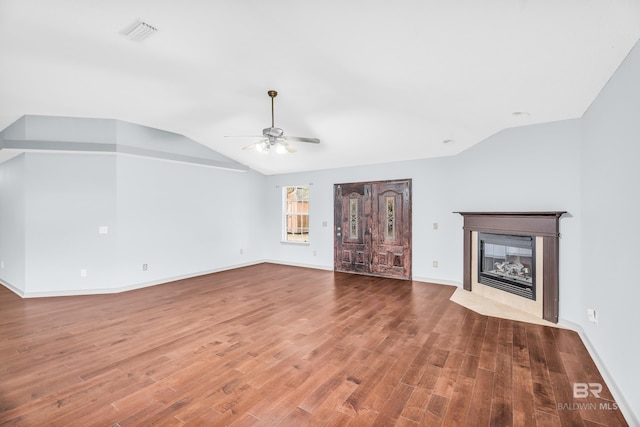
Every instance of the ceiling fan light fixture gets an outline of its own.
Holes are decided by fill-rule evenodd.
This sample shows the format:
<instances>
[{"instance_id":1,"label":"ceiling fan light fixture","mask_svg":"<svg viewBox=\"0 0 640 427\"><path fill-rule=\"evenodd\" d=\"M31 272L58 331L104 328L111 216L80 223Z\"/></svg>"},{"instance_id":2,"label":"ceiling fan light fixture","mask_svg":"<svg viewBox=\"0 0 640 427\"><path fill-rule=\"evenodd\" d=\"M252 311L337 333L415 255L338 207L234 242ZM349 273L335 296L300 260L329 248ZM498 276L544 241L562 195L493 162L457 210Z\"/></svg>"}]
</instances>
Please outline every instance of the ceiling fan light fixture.
<instances>
[{"instance_id":1,"label":"ceiling fan light fixture","mask_svg":"<svg viewBox=\"0 0 640 427\"><path fill-rule=\"evenodd\" d=\"M271 127L264 128L262 132L262 141L244 147L243 150L246 150L255 148L257 152L265 153L269 153L273 150L277 154L293 153L297 151L294 146L289 145L288 141L292 141L310 143L316 144L321 143L319 139L315 138L292 136L285 135L283 130L280 128L276 128L274 122L274 99L277 95L277 91L273 90L269 90L267 93L271 99Z\"/></svg>"}]
</instances>

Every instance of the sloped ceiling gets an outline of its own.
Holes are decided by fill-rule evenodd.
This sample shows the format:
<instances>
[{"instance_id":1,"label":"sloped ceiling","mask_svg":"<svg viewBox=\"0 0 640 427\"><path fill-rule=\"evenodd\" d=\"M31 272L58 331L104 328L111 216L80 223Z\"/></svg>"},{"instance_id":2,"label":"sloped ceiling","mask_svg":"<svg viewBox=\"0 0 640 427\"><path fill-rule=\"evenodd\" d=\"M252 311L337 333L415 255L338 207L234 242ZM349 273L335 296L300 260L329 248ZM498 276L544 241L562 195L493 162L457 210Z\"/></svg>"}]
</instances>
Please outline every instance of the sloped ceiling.
<instances>
[{"instance_id":1,"label":"sloped ceiling","mask_svg":"<svg viewBox=\"0 0 640 427\"><path fill-rule=\"evenodd\" d=\"M34 151L112 154L116 153L168 161L243 172L248 171L248 167L237 163L207 147L181 135L126 122L110 119L72 118L70 117L26 115L0 132L0 152L7 152L11 154Z\"/></svg>"},{"instance_id":2,"label":"sloped ceiling","mask_svg":"<svg viewBox=\"0 0 640 427\"><path fill-rule=\"evenodd\" d=\"M0 0L0 130L27 114L117 119L182 134L262 173L269 174L453 155L508 127L580 117L640 37L640 0L447 0L349 1L253 0L187 1L163 0ZM297 154L265 155L241 148L257 140L250 138L224 138L228 135L258 135L271 124L269 88L280 92L275 101L275 124L289 135L320 137L320 145L296 143ZM143 42L130 41L120 33L138 19L159 29Z\"/></svg>"}]
</instances>

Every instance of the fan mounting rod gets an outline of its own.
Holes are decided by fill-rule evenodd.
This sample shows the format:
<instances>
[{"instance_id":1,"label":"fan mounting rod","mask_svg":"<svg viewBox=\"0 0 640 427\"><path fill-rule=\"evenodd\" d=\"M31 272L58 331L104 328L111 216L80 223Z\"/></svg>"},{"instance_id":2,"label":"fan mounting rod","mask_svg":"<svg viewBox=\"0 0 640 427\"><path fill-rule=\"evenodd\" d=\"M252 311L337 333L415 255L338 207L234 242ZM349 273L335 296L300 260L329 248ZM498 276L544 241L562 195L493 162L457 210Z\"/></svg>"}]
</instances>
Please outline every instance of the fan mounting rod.
<instances>
[{"instance_id":1,"label":"fan mounting rod","mask_svg":"<svg viewBox=\"0 0 640 427\"><path fill-rule=\"evenodd\" d=\"M278 94L277 91L273 90L270 90L267 92L270 97L271 97L272 121L271 126L272 128L275 127L274 122L274 99L277 95Z\"/></svg>"}]
</instances>

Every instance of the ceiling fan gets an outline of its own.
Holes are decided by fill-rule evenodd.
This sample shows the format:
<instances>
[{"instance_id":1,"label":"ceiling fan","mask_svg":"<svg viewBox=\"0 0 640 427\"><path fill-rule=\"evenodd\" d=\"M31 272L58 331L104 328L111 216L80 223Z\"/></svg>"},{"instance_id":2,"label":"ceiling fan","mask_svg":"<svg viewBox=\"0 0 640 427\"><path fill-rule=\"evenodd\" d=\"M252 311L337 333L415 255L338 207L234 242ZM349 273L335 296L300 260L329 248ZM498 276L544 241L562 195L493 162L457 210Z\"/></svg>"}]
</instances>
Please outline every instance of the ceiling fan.
<instances>
[{"instance_id":1,"label":"ceiling fan","mask_svg":"<svg viewBox=\"0 0 640 427\"><path fill-rule=\"evenodd\" d=\"M262 138L261 140L257 142L244 147L243 150L255 149L260 152L269 152L273 149L276 153L281 154L289 152L294 152L297 150L288 144L288 141L304 142L317 144L321 142L318 138L302 137L284 135L283 129L275 127L274 122L274 99L278 93L274 90L270 90L266 93L271 97L271 117L272 115L271 127L263 129L262 136L251 136L249 137Z\"/></svg>"}]
</instances>

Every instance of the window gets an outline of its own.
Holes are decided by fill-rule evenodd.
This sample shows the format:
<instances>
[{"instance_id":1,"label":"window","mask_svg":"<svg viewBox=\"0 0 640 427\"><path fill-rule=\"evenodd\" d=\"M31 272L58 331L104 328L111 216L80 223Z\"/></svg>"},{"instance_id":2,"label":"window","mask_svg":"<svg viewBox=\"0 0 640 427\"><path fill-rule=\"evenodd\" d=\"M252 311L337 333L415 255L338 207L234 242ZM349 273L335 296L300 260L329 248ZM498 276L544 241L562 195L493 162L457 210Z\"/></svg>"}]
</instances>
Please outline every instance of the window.
<instances>
[{"instance_id":1,"label":"window","mask_svg":"<svg viewBox=\"0 0 640 427\"><path fill-rule=\"evenodd\" d=\"M283 188L283 209L284 213L283 236L283 240L289 242L308 242L309 234L309 186L290 186Z\"/></svg>"}]
</instances>

